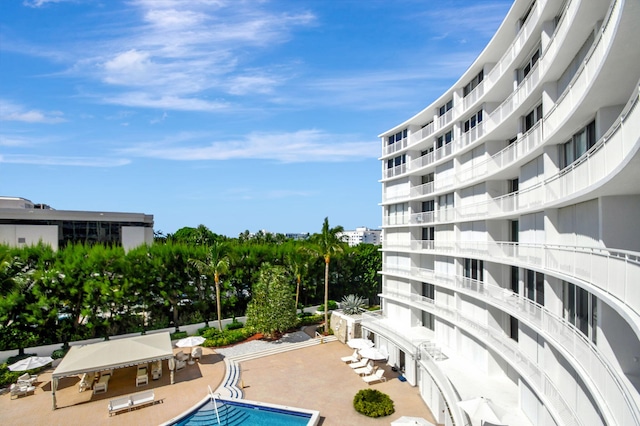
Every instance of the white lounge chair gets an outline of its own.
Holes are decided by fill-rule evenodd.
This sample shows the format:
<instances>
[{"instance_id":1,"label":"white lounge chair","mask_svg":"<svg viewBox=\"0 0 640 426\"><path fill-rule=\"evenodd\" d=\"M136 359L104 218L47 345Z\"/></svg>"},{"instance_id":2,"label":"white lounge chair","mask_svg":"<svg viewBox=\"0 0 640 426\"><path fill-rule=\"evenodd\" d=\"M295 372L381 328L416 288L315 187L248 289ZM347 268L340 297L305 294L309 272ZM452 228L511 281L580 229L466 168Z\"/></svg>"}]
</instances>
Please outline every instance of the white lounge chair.
<instances>
[{"instance_id":1,"label":"white lounge chair","mask_svg":"<svg viewBox=\"0 0 640 426\"><path fill-rule=\"evenodd\" d=\"M146 365L144 366L139 366L137 370L136 383L136 387L149 384L148 383L148 378L147 369Z\"/></svg>"},{"instance_id":2,"label":"white lounge chair","mask_svg":"<svg viewBox=\"0 0 640 426\"><path fill-rule=\"evenodd\" d=\"M23 395L27 395L30 393L34 393L35 391L35 386L23 384L12 384L10 388L11 398L12 400L14 396L18 397Z\"/></svg>"},{"instance_id":3,"label":"white lounge chair","mask_svg":"<svg viewBox=\"0 0 640 426\"><path fill-rule=\"evenodd\" d=\"M109 416L123 410L130 410L131 406L131 400L129 396L123 397L111 400L108 404L108 408Z\"/></svg>"},{"instance_id":4,"label":"white lounge chair","mask_svg":"<svg viewBox=\"0 0 640 426\"><path fill-rule=\"evenodd\" d=\"M142 406L155 403L155 395L153 389L148 391L142 392L135 394L130 395L131 405L132 408L136 408Z\"/></svg>"},{"instance_id":5,"label":"white lounge chair","mask_svg":"<svg viewBox=\"0 0 640 426\"><path fill-rule=\"evenodd\" d=\"M371 362L370 362L364 367L354 369L354 372L359 375L365 376L373 374L375 370L375 368Z\"/></svg>"},{"instance_id":6,"label":"white lounge chair","mask_svg":"<svg viewBox=\"0 0 640 426\"><path fill-rule=\"evenodd\" d=\"M368 358L362 358L360 361L349 364L349 368L350 367L353 369L361 368L366 366L368 364L369 360Z\"/></svg>"},{"instance_id":7,"label":"white lounge chair","mask_svg":"<svg viewBox=\"0 0 640 426\"><path fill-rule=\"evenodd\" d=\"M377 369L373 374L366 376L363 377L363 381L364 381L368 384L379 381L386 381L386 377L384 377L384 372L386 372L382 369Z\"/></svg>"},{"instance_id":8,"label":"white lounge chair","mask_svg":"<svg viewBox=\"0 0 640 426\"><path fill-rule=\"evenodd\" d=\"M353 354L349 356L341 357L341 361L342 361L346 363L350 363L359 361L360 357L359 353L358 353L357 349L355 350L354 350Z\"/></svg>"},{"instance_id":9,"label":"white lounge chair","mask_svg":"<svg viewBox=\"0 0 640 426\"><path fill-rule=\"evenodd\" d=\"M28 373L24 373L24 374L18 377L17 382L18 384L25 385L32 385L36 380L37 382L37 375L31 375Z\"/></svg>"}]
</instances>

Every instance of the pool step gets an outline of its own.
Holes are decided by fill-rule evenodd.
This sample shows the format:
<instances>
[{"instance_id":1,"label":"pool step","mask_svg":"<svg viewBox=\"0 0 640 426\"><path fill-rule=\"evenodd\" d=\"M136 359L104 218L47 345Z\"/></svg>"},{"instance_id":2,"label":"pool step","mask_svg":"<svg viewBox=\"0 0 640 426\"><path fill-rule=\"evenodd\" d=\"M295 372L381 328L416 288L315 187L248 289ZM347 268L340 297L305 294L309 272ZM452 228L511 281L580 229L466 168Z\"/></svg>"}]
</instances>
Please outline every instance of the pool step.
<instances>
[{"instance_id":1,"label":"pool step","mask_svg":"<svg viewBox=\"0 0 640 426\"><path fill-rule=\"evenodd\" d=\"M225 377L220 387L215 391L223 397L243 399L243 390L238 386L241 371L239 363L241 362L277 354L330 342L337 341L336 336L325 336L321 338L310 339L302 342L280 345L274 345L274 348L256 352L224 358L226 370Z\"/></svg>"}]
</instances>

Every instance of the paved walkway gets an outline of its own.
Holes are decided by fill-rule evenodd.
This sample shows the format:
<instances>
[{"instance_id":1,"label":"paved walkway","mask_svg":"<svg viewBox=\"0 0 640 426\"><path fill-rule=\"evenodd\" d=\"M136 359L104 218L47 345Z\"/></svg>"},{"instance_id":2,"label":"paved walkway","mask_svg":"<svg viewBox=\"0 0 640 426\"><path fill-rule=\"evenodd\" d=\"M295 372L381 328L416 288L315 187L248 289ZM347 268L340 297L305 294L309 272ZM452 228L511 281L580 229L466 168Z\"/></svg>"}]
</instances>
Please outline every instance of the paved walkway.
<instances>
[{"instance_id":1,"label":"paved walkway","mask_svg":"<svg viewBox=\"0 0 640 426\"><path fill-rule=\"evenodd\" d=\"M223 356L234 356L253 351L260 351L279 345L286 345L309 338L304 334L294 333L277 342L254 341L215 351L204 347L202 361L176 372L174 385L170 385L168 368L164 362L164 375L160 380L150 381L148 386L135 387L135 367L114 370L107 393L94 396L91 391L78 392L79 376L62 379L56 393L59 409L52 411L51 390L50 382L52 370L40 374L35 394L11 400L8 392L0 396L0 421L5 424L34 426L39 424L58 425L157 425L189 409L206 395L208 386L216 390L225 375ZM322 425L385 425L403 415L423 417L433 422L430 411L419 396L418 389L398 380L393 372L387 371L389 381L368 386L341 361L340 357L351 354L353 350L339 342L332 342L241 362L241 382L244 386L245 399L316 410L320 411ZM369 387L377 389L390 395L395 404L396 413L388 417L373 419L360 415L352 408L352 400L357 390ZM152 388L162 403L109 417L106 403L111 399Z\"/></svg>"}]
</instances>

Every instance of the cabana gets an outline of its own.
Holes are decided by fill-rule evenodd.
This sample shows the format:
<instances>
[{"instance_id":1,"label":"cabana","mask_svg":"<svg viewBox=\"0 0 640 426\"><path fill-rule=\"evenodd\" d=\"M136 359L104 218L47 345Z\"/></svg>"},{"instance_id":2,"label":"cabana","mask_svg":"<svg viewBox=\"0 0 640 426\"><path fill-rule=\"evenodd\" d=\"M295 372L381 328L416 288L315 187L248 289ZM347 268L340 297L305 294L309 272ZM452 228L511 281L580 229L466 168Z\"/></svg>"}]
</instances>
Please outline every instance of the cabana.
<instances>
[{"instance_id":1,"label":"cabana","mask_svg":"<svg viewBox=\"0 0 640 426\"><path fill-rule=\"evenodd\" d=\"M72 346L61 362L52 374L52 391L53 409L56 410L56 399L55 392L60 378L99 371L121 368L173 358L173 352L169 332L160 333L106 341L97 343L78 346Z\"/></svg>"}]
</instances>

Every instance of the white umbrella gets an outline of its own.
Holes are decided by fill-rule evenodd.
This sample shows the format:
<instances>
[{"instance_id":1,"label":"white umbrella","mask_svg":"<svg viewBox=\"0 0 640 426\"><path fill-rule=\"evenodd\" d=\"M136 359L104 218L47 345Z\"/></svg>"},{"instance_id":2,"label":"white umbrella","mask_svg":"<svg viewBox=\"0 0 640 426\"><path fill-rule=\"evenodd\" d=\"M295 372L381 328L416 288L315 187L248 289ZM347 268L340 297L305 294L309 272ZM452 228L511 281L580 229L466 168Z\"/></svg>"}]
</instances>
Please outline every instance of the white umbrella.
<instances>
[{"instance_id":1,"label":"white umbrella","mask_svg":"<svg viewBox=\"0 0 640 426\"><path fill-rule=\"evenodd\" d=\"M359 353L362 358L367 358L373 360L384 360L388 358L388 353L386 349L380 348L371 347L369 348L360 349Z\"/></svg>"},{"instance_id":2,"label":"white umbrella","mask_svg":"<svg viewBox=\"0 0 640 426\"><path fill-rule=\"evenodd\" d=\"M177 341L176 344L177 347L191 347L201 345L206 339L201 336L190 336L185 338L184 338Z\"/></svg>"},{"instance_id":3,"label":"white umbrella","mask_svg":"<svg viewBox=\"0 0 640 426\"><path fill-rule=\"evenodd\" d=\"M482 422L488 422L497 425L503 424L502 418L505 414L503 409L499 407L490 400L481 396L469 400L457 402L457 405L465 411L469 415L472 420L479 420Z\"/></svg>"},{"instance_id":4,"label":"white umbrella","mask_svg":"<svg viewBox=\"0 0 640 426\"><path fill-rule=\"evenodd\" d=\"M430 422L429 422L423 418L419 417L403 416L392 422L391 421L391 426L435 426Z\"/></svg>"},{"instance_id":5,"label":"white umbrella","mask_svg":"<svg viewBox=\"0 0 640 426\"><path fill-rule=\"evenodd\" d=\"M362 349L375 346L374 345L374 344L371 340L362 338L353 338L355 339L350 339L347 343L347 345L353 349Z\"/></svg>"},{"instance_id":6,"label":"white umbrella","mask_svg":"<svg viewBox=\"0 0 640 426\"><path fill-rule=\"evenodd\" d=\"M54 360L50 357L44 357L32 356L21 360L7 367L11 371L25 371L42 367L52 362Z\"/></svg>"},{"instance_id":7,"label":"white umbrella","mask_svg":"<svg viewBox=\"0 0 640 426\"><path fill-rule=\"evenodd\" d=\"M181 348L188 347L192 347L197 346L202 344L206 339L201 336L190 336L185 338L181 339L176 342L176 346ZM191 365L195 362L191 358L191 351L189 354L189 359L188 363Z\"/></svg>"}]
</instances>

